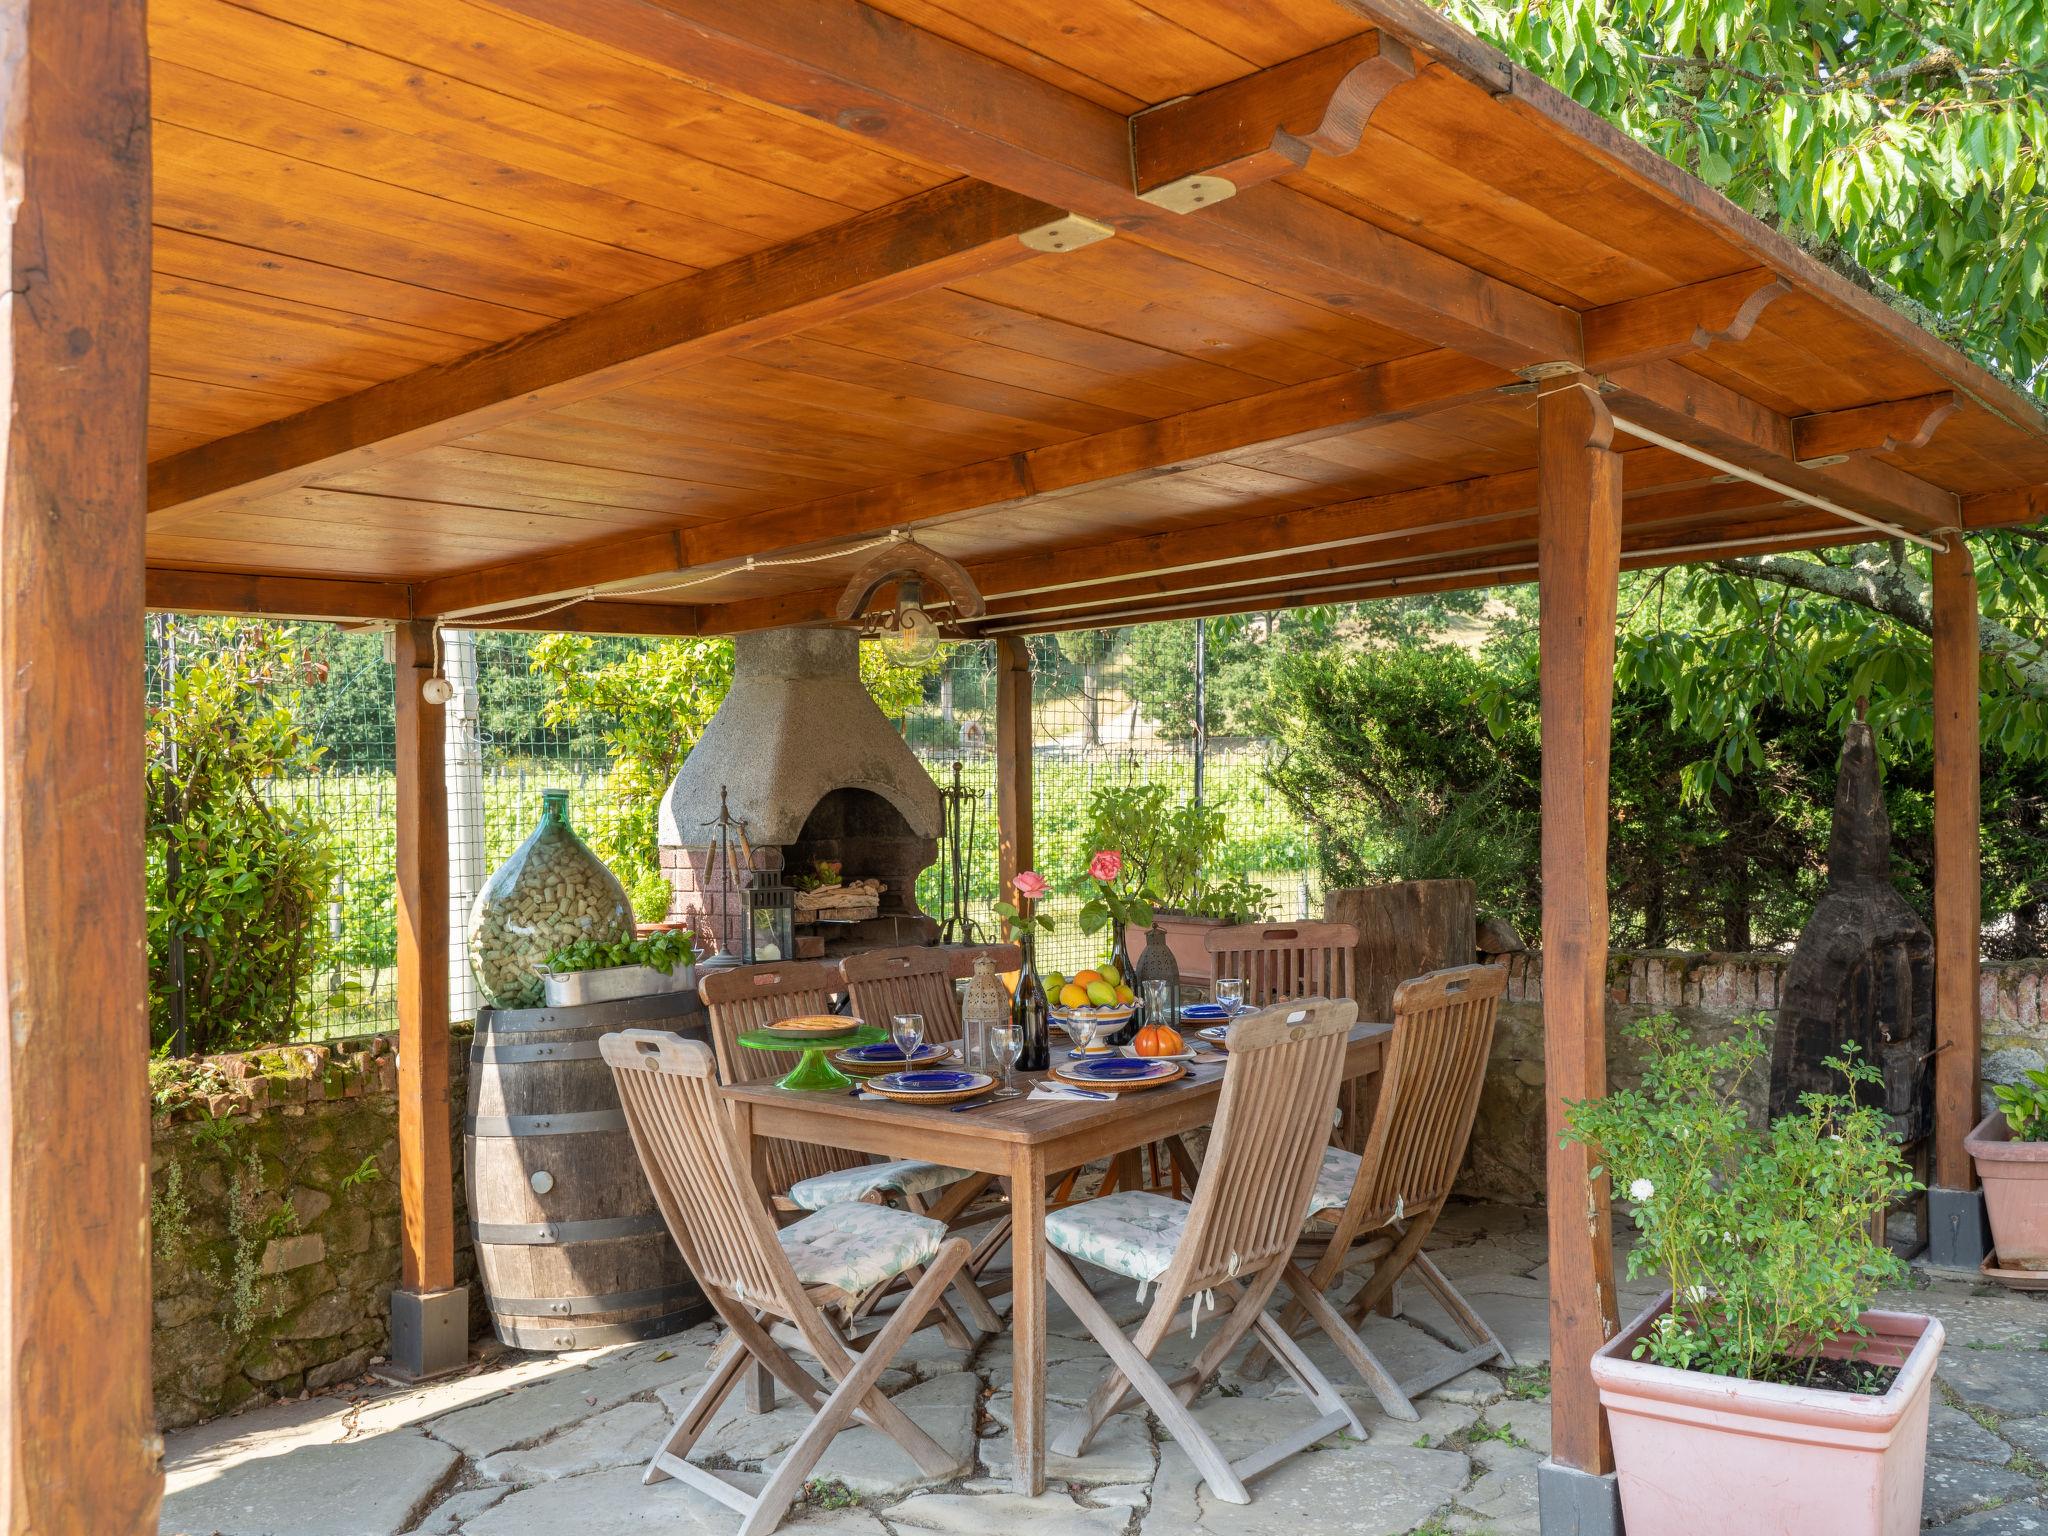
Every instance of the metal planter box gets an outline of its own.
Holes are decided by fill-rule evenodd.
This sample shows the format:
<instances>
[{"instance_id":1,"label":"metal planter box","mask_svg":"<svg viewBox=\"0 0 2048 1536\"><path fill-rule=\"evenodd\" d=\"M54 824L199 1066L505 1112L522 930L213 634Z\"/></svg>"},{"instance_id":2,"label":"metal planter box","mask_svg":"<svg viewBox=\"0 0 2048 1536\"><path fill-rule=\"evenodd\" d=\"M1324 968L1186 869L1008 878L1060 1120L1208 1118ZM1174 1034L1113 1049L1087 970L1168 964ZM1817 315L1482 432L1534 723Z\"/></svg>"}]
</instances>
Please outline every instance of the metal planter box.
<instances>
[{"instance_id":1,"label":"metal planter box","mask_svg":"<svg viewBox=\"0 0 2048 1536\"><path fill-rule=\"evenodd\" d=\"M660 994L693 991L696 985L695 966L678 965L668 974L650 966L630 965L571 972L543 972L545 1000L548 1007L573 1007Z\"/></svg>"}]
</instances>

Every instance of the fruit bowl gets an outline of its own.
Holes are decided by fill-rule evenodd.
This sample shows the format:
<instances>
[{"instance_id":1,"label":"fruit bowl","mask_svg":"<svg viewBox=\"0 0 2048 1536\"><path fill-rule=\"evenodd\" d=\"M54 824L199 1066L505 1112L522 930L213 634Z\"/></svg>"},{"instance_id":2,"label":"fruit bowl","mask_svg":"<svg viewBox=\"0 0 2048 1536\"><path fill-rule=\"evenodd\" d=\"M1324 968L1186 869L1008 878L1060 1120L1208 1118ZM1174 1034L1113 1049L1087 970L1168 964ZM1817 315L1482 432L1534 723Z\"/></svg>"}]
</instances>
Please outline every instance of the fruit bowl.
<instances>
[{"instance_id":1,"label":"fruit bowl","mask_svg":"<svg viewBox=\"0 0 2048 1536\"><path fill-rule=\"evenodd\" d=\"M1054 1020L1063 1024L1070 1019L1091 1021L1098 1025L1120 1025L1129 1021L1138 1012L1138 1005L1118 1003L1110 1005L1091 1005L1079 1007L1052 1006L1049 1011Z\"/></svg>"}]
</instances>

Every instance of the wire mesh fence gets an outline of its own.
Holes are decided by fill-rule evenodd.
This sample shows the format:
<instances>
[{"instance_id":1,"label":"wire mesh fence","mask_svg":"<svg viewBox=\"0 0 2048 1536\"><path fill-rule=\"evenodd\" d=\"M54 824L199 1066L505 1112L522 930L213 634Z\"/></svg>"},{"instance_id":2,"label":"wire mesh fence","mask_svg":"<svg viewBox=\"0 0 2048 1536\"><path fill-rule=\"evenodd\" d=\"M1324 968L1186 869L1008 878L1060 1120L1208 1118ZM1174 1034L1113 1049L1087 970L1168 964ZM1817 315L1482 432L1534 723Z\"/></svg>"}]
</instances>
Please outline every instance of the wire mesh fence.
<instances>
[{"instance_id":1,"label":"wire mesh fence","mask_svg":"<svg viewBox=\"0 0 2048 1536\"><path fill-rule=\"evenodd\" d=\"M1098 957L1102 940L1081 935L1075 918L1086 891L1088 797L1100 785L1156 783L1224 809L1231 834L1218 859L1257 882L1273 919L1303 918L1321 906L1321 891L1308 834L1262 783L1274 745L1250 736L1208 737L1200 728L1199 681L1184 632L1149 655L1145 630L1103 640L1033 641L1035 863L1053 884L1044 909L1056 926L1041 946L1042 964L1067 971ZM292 647L295 671L270 693L318 751L306 768L262 783L264 799L300 811L322 830L332 856L311 976L291 1022L296 1038L330 1038L396 1027L396 730L388 636L315 625L264 626ZM443 630L438 661L454 692L445 713L451 932L456 942L450 979L450 1013L465 1016L478 1005L461 943L476 890L537 823L542 789L567 788L578 832L600 849L645 836L654 808L624 774L599 722L570 729L551 722L548 681L534 665L534 636ZM950 646L897 724L943 790L957 790L961 886L956 903L950 849L919 879L919 904L936 919L964 918L948 936L993 936L998 889L995 787L995 648L976 641ZM150 631L148 704L156 711L170 698L180 670L221 652L249 622L158 619ZM611 641L607 656L665 642Z\"/></svg>"}]
</instances>

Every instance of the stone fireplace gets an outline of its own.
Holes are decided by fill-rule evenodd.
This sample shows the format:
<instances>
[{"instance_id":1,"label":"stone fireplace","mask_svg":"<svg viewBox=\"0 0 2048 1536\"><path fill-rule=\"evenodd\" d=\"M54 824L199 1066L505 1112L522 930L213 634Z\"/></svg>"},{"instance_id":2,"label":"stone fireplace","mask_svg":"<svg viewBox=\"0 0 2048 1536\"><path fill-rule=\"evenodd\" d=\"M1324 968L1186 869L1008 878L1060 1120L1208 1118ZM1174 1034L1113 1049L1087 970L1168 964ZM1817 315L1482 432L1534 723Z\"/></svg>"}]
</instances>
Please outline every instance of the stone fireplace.
<instances>
[{"instance_id":1,"label":"stone fireplace","mask_svg":"<svg viewBox=\"0 0 2048 1536\"><path fill-rule=\"evenodd\" d=\"M672 887L670 919L688 921L719 953L744 957L745 879L777 871L794 885L824 860L838 863L843 881L880 880L884 886L876 916L798 925L799 954L836 955L876 945L935 942L937 926L916 906L915 879L935 861L943 810L936 785L859 680L857 634L839 629L781 629L736 635L732 688L663 798L659 821L663 866ZM721 793L731 817L744 825L744 845L734 833L732 881L727 881L716 854Z\"/></svg>"}]
</instances>

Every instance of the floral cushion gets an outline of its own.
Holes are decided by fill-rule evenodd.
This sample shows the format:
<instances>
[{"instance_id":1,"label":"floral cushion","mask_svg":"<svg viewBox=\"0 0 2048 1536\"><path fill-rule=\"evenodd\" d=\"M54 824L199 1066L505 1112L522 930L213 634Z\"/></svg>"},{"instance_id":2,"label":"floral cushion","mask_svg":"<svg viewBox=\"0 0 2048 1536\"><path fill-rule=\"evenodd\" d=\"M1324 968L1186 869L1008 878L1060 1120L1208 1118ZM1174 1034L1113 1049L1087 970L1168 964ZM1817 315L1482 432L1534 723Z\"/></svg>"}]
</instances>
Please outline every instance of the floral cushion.
<instances>
[{"instance_id":1,"label":"floral cushion","mask_svg":"<svg viewBox=\"0 0 2048 1536\"><path fill-rule=\"evenodd\" d=\"M1341 1210L1348 1202L1359 1173L1361 1158L1358 1154L1337 1148L1327 1148L1324 1152L1321 1165L1305 1214L1311 1217L1325 1210Z\"/></svg>"},{"instance_id":2,"label":"floral cushion","mask_svg":"<svg viewBox=\"0 0 2048 1536\"><path fill-rule=\"evenodd\" d=\"M1143 1191L1126 1191L1074 1204L1048 1214L1045 1220L1046 1241L1070 1256L1143 1283L1157 1279L1170 1267L1190 1210L1186 1203Z\"/></svg>"},{"instance_id":3,"label":"floral cushion","mask_svg":"<svg viewBox=\"0 0 2048 1536\"><path fill-rule=\"evenodd\" d=\"M806 1285L833 1285L851 1294L860 1294L935 1256L946 1235L944 1225L936 1220L875 1204L855 1202L831 1206L780 1230L777 1235L800 1282Z\"/></svg>"},{"instance_id":4,"label":"floral cushion","mask_svg":"<svg viewBox=\"0 0 2048 1536\"><path fill-rule=\"evenodd\" d=\"M847 1168L800 1181L789 1188L789 1199L800 1208L816 1211L835 1205L865 1200L869 1195L886 1190L907 1194L920 1194L968 1178L970 1171L916 1160L901 1160Z\"/></svg>"}]
</instances>

